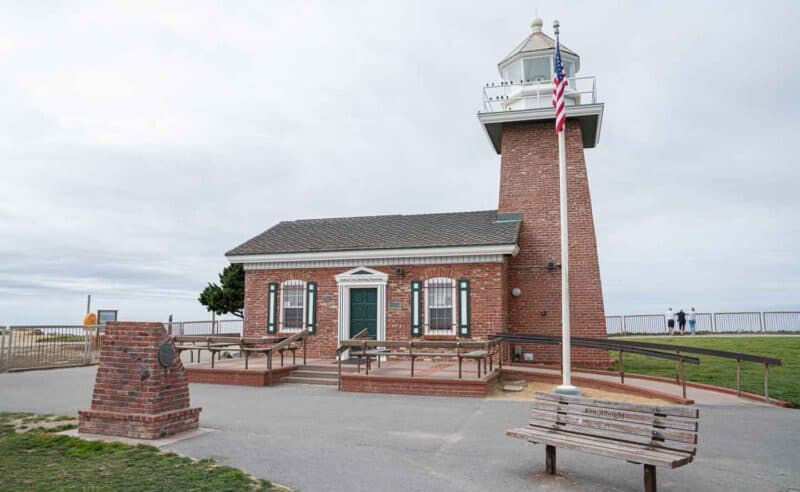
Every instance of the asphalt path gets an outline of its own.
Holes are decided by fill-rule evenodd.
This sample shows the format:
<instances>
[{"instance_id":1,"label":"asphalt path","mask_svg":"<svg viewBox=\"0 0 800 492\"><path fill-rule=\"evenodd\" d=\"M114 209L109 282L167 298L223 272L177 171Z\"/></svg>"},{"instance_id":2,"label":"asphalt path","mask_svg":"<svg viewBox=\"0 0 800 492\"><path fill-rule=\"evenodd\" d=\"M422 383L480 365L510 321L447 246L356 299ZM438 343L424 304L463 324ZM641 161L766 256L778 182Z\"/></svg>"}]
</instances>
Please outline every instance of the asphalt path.
<instances>
[{"instance_id":1,"label":"asphalt path","mask_svg":"<svg viewBox=\"0 0 800 492\"><path fill-rule=\"evenodd\" d=\"M642 490L642 467L618 460L558 449L559 477L544 476L544 448L505 437L504 429L525 425L530 406L527 402L479 399L343 393L329 387L290 385L262 388L193 384L191 388L192 405L202 406L201 425L215 431L169 445L165 448L197 459L210 458L303 491L409 491L578 490ZM785 491L800 488L800 410L761 406L700 405L700 442L696 462L674 470L658 469L659 490ZM95 367L0 374L0 411L24 411L73 415L90 404Z\"/></svg>"}]
</instances>

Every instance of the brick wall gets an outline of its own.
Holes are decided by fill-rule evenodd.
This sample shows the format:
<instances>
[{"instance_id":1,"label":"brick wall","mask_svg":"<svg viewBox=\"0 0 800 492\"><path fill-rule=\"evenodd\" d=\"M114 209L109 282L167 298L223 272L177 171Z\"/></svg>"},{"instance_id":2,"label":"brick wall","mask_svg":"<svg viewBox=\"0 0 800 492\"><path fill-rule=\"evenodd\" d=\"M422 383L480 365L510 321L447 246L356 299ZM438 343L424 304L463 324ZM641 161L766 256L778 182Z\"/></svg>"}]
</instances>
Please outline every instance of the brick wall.
<instances>
[{"instance_id":1,"label":"brick wall","mask_svg":"<svg viewBox=\"0 0 800 492\"><path fill-rule=\"evenodd\" d=\"M508 296L509 330L513 332L552 335L561 335L561 270L549 271L544 266L549 262L560 263L559 171L557 138L551 121L503 125L502 146L499 212L522 212L523 218L518 244L521 252L508 263L508 290L518 286L523 292L519 298ZM566 143L568 179L570 258L570 288L571 330L573 336L606 337L604 310L591 201L580 127L576 121L568 120L566 127ZM588 349L573 349L573 363L590 365L607 365L609 359L606 352ZM537 361L557 361L560 357L560 346L536 346L523 349L533 349Z\"/></svg>"},{"instance_id":2,"label":"brick wall","mask_svg":"<svg viewBox=\"0 0 800 492\"><path fill-rule=\"evenodd\" d=\"M364 265L389 275L386 298L386 327L387 338L393 340L410 340L411 320L411 281L439 277L447 277L456 280L463 278L470 279L471 338L486 338L488 334L504 331L507 321L505 306L506 292L503 282L506 267L505 263L479 263L472 264L416 265L400 265L389 267L376 267ZM338 289L335 276L351 269L351 267L332 268L247 270L245 277L245 336L261 336L266 334L267 290L269 283L294 279L317 282L317 331L309 340L307 349L309 357L333 357L337 346L338 330ZM405 269L405 275L399 276L393 273L397 267ZM400 308L391 308L393 302L399 302ZM277 316L281 315L279 306Z\"/></svg>"}]
</instances>

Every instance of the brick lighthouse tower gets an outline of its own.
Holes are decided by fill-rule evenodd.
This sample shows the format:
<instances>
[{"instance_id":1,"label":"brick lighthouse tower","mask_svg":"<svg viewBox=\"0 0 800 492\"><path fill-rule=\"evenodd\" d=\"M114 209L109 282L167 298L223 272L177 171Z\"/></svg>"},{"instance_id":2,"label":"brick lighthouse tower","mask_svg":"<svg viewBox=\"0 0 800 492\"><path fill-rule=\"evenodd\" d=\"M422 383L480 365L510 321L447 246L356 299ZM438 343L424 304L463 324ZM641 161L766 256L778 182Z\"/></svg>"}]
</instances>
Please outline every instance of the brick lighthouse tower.
<instances>
[{"instance_id":1,"label":"brick lighthouse tower","mask_svg":"<svg viewBox=\"0 0 800 492\"><path fill-rule=\"evenodd\" d=\"M518 243L521 251L508 262L508 285L512 290L508 305L509 333L561 336L561 290L558 138L555 129L555 112L552 104L555 40L544 33L542 19L535 18L530 34L497 65L502 82L487 85L484 89L484 105L478 116L495 151L501 155L501 169L498 213L520 214L522 219ZM603 301L594 225L584 151L598 144L604 106L597 101L594 77L579 77L580 56L561 44L561 55L569 83L565 93L567 122L565 130L568 198L570 320L572 337L606 337ZM609 357L606 351L572 348L572 364L600 366L608 364ZM531 348L538 362L556 362L560 360L559 346L522 347L526 352Z\"/></svg>"}]
</instances>

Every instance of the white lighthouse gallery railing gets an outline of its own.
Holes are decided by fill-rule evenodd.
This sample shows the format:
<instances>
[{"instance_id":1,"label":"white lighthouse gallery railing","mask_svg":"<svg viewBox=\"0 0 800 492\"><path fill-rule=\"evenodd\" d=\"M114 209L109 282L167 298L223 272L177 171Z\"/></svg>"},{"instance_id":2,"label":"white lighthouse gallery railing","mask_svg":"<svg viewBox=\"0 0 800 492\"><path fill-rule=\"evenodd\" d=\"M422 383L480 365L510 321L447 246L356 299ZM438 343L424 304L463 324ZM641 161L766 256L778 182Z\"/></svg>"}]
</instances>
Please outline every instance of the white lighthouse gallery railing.
<instances>
[{"instance_id":1,"label":"white lighthouse gallery railing","mask_svg":"<svg viewBox=\"0 0 800 492\"><path fill-rule=\"evenodd\" d=\"M530 109L552 108L553 83L548 80L538 80L536 81L506 81L487 83L483 88L483 105L481 113L489 113ZM591 76L568 78L569 84L565 94L566 106L575 106L597 103L597 94L596 77Z\"/></svg>"}]
</instances>

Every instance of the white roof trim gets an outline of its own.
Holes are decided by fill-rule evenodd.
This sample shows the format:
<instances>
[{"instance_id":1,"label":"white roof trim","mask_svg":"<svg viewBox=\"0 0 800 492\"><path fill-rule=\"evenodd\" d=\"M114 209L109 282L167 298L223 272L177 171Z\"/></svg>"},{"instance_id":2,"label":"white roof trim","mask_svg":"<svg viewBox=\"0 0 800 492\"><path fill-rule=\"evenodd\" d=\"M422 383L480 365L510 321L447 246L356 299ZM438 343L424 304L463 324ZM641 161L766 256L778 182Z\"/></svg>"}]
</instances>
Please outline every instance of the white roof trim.
<instances>
[{"instance_id":1,"label":"white roof trim","mask_svg":"<svg viewBox=\"0 0 800 492\"><path fill-rule=\"evenodd\" d=\"M392 249L358 250L319 252L287 253L248 255L231 255L226 257L230 263L298 262L329 260L339 260L358 259L362 260L396 258L425 258L444 256L506 255L516 255L520 248L515 244L498 245L455 247Z\"/></svg>"}]
</instances>

